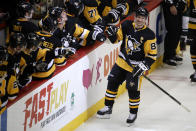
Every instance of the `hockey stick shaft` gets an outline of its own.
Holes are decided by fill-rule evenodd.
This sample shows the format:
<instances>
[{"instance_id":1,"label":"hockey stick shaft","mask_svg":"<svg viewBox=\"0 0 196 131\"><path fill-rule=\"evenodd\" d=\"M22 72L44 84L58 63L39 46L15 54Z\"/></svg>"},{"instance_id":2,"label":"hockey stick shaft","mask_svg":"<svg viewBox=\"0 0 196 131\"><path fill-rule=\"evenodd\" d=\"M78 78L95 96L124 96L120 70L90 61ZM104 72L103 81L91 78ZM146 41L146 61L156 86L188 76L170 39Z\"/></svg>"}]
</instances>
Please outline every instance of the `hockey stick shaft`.
<instances>
[{"instance_id":1,"label":"hockey stick shaft","mask_svg":"<svg viewBox=\"0 0 196 131\"><path fill-rule=\"evenodd\" d=\"M166 91L162 88L149 78L145 75L142 75L142 76L154 85L167 95L173 100L186 110L186 111L191 112L190 109L189 109L185 106L179 101L174 97L171 95Z\"/></svg>"}]
</instances>

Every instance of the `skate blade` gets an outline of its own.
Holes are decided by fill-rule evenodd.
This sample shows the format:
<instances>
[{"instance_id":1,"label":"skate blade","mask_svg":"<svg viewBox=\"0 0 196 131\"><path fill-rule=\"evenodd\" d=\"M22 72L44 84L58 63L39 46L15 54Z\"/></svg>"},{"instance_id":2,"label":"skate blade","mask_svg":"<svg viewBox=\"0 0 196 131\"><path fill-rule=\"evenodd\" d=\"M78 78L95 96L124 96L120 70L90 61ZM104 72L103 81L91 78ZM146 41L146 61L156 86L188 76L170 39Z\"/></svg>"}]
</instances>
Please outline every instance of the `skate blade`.
<instances>
[{"instance_id":1,"label":"skate blade","mask_svg":"<svg viewBox=\"0 0 196 131\"><path fill-rule=\"evenodd\" d=\"M102 115L98 115L97 113L96 117L100 119L110 119L110 114Z\"/></svg>"}]
</instances>

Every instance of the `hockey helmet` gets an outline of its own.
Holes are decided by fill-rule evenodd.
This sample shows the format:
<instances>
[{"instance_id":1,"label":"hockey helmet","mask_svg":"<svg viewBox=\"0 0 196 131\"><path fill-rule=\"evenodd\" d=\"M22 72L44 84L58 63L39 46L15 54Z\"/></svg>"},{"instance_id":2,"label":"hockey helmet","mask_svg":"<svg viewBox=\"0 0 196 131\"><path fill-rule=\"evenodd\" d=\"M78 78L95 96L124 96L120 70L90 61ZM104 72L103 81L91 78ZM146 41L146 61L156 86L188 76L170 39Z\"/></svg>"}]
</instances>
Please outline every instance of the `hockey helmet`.
<instances>
[{"instance_id":1,"label":"hockey helmet","mask_svg":"<svg viewBox=\"0 0 196 131\"><path fill-rule=\"evenodd\" d=\"M13 48L21 47L21 48L26 46L26 40L23 34L21 33L15 33L10 36L9 46Z\"/></svg>"},{"instance_id":2,"label":"hockey helmet","mask_svg":"<svg viewBox=\"0 0 196 131\"><path fill-rule=\"evenodd\" d=\"M64 10L63 8L56 6L57 7L52 7L48 10L49 16L53 18L54 19L60 18L62 13Z\"/></svg>"},{"instance_id":3,"label":"hockey helmet","mask_svg":"<svg viewBox=\"0 0 196 131\"><path fill-rule=\"evenodd\" d=\"M58 24L57 20L52 19L50 16L46 16L43 20L42 18L42 26L41 26L43 30L50 32L52 32L57 28L57 24Z\"/></svg>"},{"instance_id":4,"label":"hockey helmet","mask_svg":"<svg viewBox=\"0 0 196 131\"><path fill-rule=\"evenodd\" d=\"M136 16L141 16L148 17L148 13L149 14L146 8L142 7L139 7L136 11Z\"/></svg>"},{"instance_id":5,"label":"hockey helmet","mask_svg":"<svg viewBox=\"0 0 196 131\"><path fill-rule=\"evenodd\" d=\"M29 33L27 37L27 46L26 47L27 49L31 49L33 47L38 47L39 43L40 43L39 36L35 33Z\"/></svg>"},{"instance_id":6,"label":"hockey helmet","mask_svg":"<svg viewBox=\"0 0 196 131\"><path fill-rule=\"evenodd\" d=\"M17 6L17 11L16 9L18 17L24 17L27 12L29 12L30 13L33 9L33 7L31 3L27 2L20 2Z\"/></svg>"},{"instance_id":7,"label":"hockey helmet","mask_svg":"<svg viewBox=\"0 0 196 131\"><path fill-rule=\"evenodd\" d=\"M4 61L6 61L8 56L7 51L3 46L0 46L0 64Z\"/></svg>"},{"instance_id":8,"label":"hockey helmet","mask_svg":"<svg viewBox=\"0 0 196 131\"><path fill-rule=\"evenodd\" d=\"M83 10L84 8L84 5L81 0L70 0L69 3L74 6L74 7L78 12L79 15Z\"/></svg>"},{"instance_id":9,"label":"hockey helmet","mask_svg":"<svg viewBox=\"0 0 196 131\"><path fill-rule=\"evenodd\" d=\"M76 5L81 3L81 0L69 0L69 3L73 5Z\"/></svg>"}]
</instances>

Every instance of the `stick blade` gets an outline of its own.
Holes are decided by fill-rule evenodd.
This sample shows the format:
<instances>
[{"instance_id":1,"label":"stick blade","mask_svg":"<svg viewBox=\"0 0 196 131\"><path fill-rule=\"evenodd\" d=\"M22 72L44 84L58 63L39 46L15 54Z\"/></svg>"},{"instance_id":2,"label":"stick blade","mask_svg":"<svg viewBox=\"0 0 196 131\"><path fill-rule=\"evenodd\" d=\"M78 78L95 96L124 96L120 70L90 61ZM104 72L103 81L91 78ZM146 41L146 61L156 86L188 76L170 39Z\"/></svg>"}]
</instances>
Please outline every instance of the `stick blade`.
<instances>
[{"instance_id":1,"label":"stick blade","mask_svg":"<svg viewBox=\"0 0 196 131\"><path fill-rule=\"evenodd\" d=\"M185 106L181 104L181 105L187 112L191 112L192 111Z\"/></svg>"}]
</instances>

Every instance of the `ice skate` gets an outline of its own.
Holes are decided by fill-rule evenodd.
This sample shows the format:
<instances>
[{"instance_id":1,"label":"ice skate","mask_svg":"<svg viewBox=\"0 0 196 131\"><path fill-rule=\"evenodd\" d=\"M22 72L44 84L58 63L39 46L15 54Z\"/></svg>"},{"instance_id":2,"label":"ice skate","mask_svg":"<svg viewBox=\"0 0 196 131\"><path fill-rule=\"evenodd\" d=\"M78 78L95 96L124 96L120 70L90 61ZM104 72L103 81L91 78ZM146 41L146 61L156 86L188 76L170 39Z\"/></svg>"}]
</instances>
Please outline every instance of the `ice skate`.
<instances>
[{"instance_id":1,"label":"ice skate","mask_svg":"<svg viewBox=\"0 0 196 131\"><path fill-rule=\"evenodd\" d=\"M172 59L176 61L177 65L181 65L183 62L182 63L183 59L183 58L178 55L177 55L172 58Z\"/></svg>"},{"instance_id":2,"label":"ice skate","mask_svg":"<svg viewBox=\"0 0 196 131\"><path fill-rule=\"evenodd\" d=\"M190 75L190 78L191 84L196 84L196 70L194 73Z\"/></svg>"},{"instance_id":3,"label":"ice skate","mask_svg":"<svg viewBox=\"0 0 196 131\"><path fill-rule=\"evenodd\" d=\"M111 114L112 114L112 106L105 106L105 107L98 111L97 114L97 118L104 119L109 119Z\"/></svg>"},{"instance_id":4,"label":"ice skate","mask_svg":"<svg viewBox=\"0 0 196 131\"><path fill-rule=\"evenodd\" d=\"M137 117L137 114L134 114L130 113L128 118L127 119L126 124L127 122L127 126L129 126L133 125Z\"/></svg>"}]
</instances>

